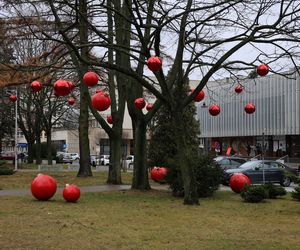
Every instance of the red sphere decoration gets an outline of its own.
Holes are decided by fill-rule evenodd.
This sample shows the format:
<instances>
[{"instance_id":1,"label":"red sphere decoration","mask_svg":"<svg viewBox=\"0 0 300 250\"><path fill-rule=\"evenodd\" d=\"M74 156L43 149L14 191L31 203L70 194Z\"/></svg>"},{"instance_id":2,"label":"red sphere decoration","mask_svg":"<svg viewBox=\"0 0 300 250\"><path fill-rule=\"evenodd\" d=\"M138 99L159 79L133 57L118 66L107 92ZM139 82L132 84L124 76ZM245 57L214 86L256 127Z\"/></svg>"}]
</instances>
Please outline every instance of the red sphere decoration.
<instances>
[{"instance_id":1,"label":"red sphere decoration","mask_svg":"<svg viewBox=\"0 0 300 250\"><path fill-rule=\"evenodd\" d=\"M265 76L267 75L269 71L269 67L265 64L261 64L263 65L259 65L257 68L257 74L261 76Z\"/></svg>"},{"instance_id":2,"label":"red sphere decoration","mask_svg":"<svg viewBox=\"0 0 300 250\"><path fill-rule=\"evenodd\" d=\"M68 104L70 105L74 105L76 100L72 97L71 96L68 100Z\"/></svg>"},{"instance_id":3,"label":"red sphere decoration","mask_svg":"<svg viewBox=\"0 0 300 250\"><path fill-rule=\"evenodd\" d=\"M135 107L138 109L143 109L145 107L146 103L144 99L142 98L137 98L135 101Z\"/></svg>"},{"instance_id":4,"label":"red sphere decoration","mask_svg":"<svg viewBox=\"0 0 300 250\"><path fill-rule=\"evenodd\" d=\"M108 115L110 116L107 116L107 121L109 124L113 124L113 120L112 115Z\"/></svg>"},{"instance_id":5,"label":"red sphere decoration","mask_svg":"<svg viewBox=\"0 0 300 250\"><path fill-rule=\"evenodd\" d=\"M167 174L168 170L167 168L163 167L154 167L151 171L151 179L157 182L165 181L164 180Z\"/></svg>"},{"instance_id":6,"label":"red sphere decoration","mask_svg":"<svg viewBox=\"0 0 300 250\"><path fill-rule=\"evenodd\" d=\"M16 95L13 95L9 96L10 101L12 102L16 102L17 98L17 96Z\"/></svg>"},{"instance_id":7,"label":"red sphere decoration","mask_svg":"<svg viewBox=\"0 0 300 250\"><path fill-rule=\"evenodd\" d=\"M56 96L65 96L69 94L71 90L70 91L70 86L68 81L64 80L59 80L54 83L54 91Z\"/></svg>"},{"instance_id":8,"label":"red sphere decoration","mask_svg":"<svg viewBox=\"0 0 300 250\"><path fill-rule=\"evenodd\" d=\"M161 70L162 66L162 61L159 57L155 56L151 56L147 61L147 65L150 70L154 72L157 71Z\"/></svg>"},{"instance_id":9,"label":"red sphere decoration","mask_svg":"<svg viewBox=\"0 0 300 250\"><path fill-rule=\"evenodd\" d=\"M99 111L103 111L107 110L110 106L111 102L110 98L107 94L103 94L101 91L101 93L97 93L92 96L92 106Z\"/></svg>"},{"instance_id":10,"label":"red sphere decoration","mask_svg":"<svg viewBox=\"0 0 300 250\"><path fill-rule=\"evenodd\" d=\"M194 96L194 101L197 102L199 102L203 100L205 96L205 94L204 90L201 90L195 98ZM193 94L194 90L193 88L192 92Z\"/></svg>"},{"instance_id":11,"label":"red sphere decoration","mask_svg":"<svg viewBox=\"0 0 300 250\"><path fill-rule=\"evenodd\" d=\"M243 91L243 87L241 85L237 85L235 88L235 92L239 94L240 93Z\"/></svg>"},{"instance_id":12,"label":"red sphere decoration","mask_svg":"<svg viewBox=\"0 0 300 250\"><path fill-rule=\"evenodd\" d=\"M72 82L68 81L70 91L72 91L73 90L75 86Z\"/></svg>"},{"instance_id":13,"label":"red sphere decoration","mask_svg":"<svg viewBox=\"0 0 300 250\"><path fill-rule=\"evenodd\" d=\"M83 77L83 80L84 84L90 87L94 86L98 83L99 79L98 75L94 72L90 71L86 73L85 73Z\"/></svg>"},{"instance_id":14,"label":"red sphere decoration","mask_svg":"<svg viewBox=\"0 0 300 250\"><path fill-rule=\"evenodd\" d=\"M64 199L68 202L76 202L80 197L80 188L77 186L73 184L72 185L66 184L66 186L63 191L63 195Z\"/></svg>"},{"instance_id":15,"label":"red sphere decoration","mask_svg":"<svg viewBox=\"0 0 300 250\"><path fill-rule=\"evenodd\" d=\"M250 114L254 113L256 109L255 105L254 105L250 103L248 104L246 104L244 108L245 112L248 114Z\"/></svg>"},{"instance_id":16,"label":"red sphere decoration","mask_svg":"<svg viewBox=\"0 0 300 250\"><path fill-rule=\"evenodd\" d=\"M209 108L209 113L213 116L215 116L219 115L220 111L220 107L217 105L211 105Z\"/></svg>"},{"instance_id":17,"label":"red sphere decoration","mask_svg":"<svg viewBox=\"0 0 300 250\"><path fill-rule=\"evenodd\" d=\"M33 92L39 92L42 88L42 84L38 81L33 81L31 84L31 88Z\"/></svg>"},{"instance_id":18,"label":"red sphere decoration","mask_svg":"<svg viewBox=\"0 0 300 250\"><path fill-rule=\"evenodd\" d=\"M230 183L229 184L232 190L237 193L241 193L242 190L245 185L250 185L251 183L250 179L245 175L241 173L236 173L232 175L230 179Z\"/></svg>"},{"instance_id":19,"label":"red sphere decoration","mask_svg":"<svg viewBox=\"0 0 300 250\"><path fill-rule=\"evenodd\" d=\"M147 104L146 106L146 110L149 111L153 109L153 104Z\"/></svg>"},{"instance_id":20,"label":"red sphere decoration","mask_svg":"<svg viewBox=\"0 0 300 250\"><path fill-rule=\"evenodd\" d=\"M57 185L55 179L48 175L39 174L32 182L31 185L31 190L32 194L36 199L45 201L51 198L55 194L57 187Z\"/></svg>"}]
</instances>

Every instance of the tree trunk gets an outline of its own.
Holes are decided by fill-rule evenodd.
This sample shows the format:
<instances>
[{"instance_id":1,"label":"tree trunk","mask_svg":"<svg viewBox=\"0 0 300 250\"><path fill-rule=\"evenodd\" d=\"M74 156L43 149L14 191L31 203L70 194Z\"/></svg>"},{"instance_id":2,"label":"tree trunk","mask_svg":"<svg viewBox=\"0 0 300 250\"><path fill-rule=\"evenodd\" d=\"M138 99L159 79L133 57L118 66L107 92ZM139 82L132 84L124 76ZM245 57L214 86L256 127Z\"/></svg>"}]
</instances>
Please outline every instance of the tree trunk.
<instances>
[{"instance_id":1,"label":"tree trunk","mask_svg":"<svg viewBox=\"0 0 300 250\"><path fill-rule=\"evenodd\" d=\"M135 123L134 138L134 168L132 185L132 189L147 190L151 189L149 182L148 176L147 157L147 152L146 129L147 123L142 120L137 119L134 121Z\"/></svg>"},{"instance_id":2,"label":"tree trunk","mask_svg":"<svg viewBox=\"0 0 300 250\"><path fill-rule=\"evenodd\" d=\"M37 136L36 141L35 154L36 152L36 164L41 164L42 160L41 155L41 141L39 136Z\"/></svg>"},{"instance_id":3,"label":"tree trunk","mask_svg":"<svg viewBox=\"0 0 300 250\"><path fill-rule=\"evenodd\" d=\"M51 135L51 131L46 133L47 137L47 157L48 165L52 165L52 148Z\"/></svg>"},{"instance_id":4,"label":"tree trunk","mask_svg":"<svg viewBox=\"0 0 300 250\"><path fill-rule=\"evenodd\" d=\"M28 140L27 139L28 147L28 154L27 163L33 163L33 146L34 142L32 142Z\"/></svg>"},{"instance_id":5,"label":"tree trunk","mask_svg":"<svg viewBox=\"0 0 300 250\"><path fill-rule=\"evenodd\" d=\"M185 131L184 124L182 118L182 114L183 110L180 110L173 113L173 118L175 122L176 126L176 139L175 137L177 148L177 159L180 166L181 173L184 186L184 204L189 205L199 205L199 198L197 192L196 181L193 173L193 169L192 167L188 162L188 153L186 149L187 149Z\"/></svg>"},{"instance_id":6,"label":"tree trunk","mask_svg":"<svg viewBox=\"0 0 300 250\"><path fill-rule=\"evenodd\" d=\"M122 139L120 135L122 135L122 133L118 132L120 133L114 133L114 134L113 138L110 138L110 157L109 172L107 182L109 184L122 184L121 177L121 154L122 156L121 149L121 145Z\"/></svg>"},{"instance_id":7,"label":"tree trunk","mask_svg":"<svg viewBox=\"0 0 300 250\"><path fill-rule=\"evenodd\" d=\"M79 134L80 162L80 166L79 171L77 175L79 177L85 177L92 176L92 172L90 162L90 153L88 132L89 128L88 120L89 116L88 104L88 100L87 96L89 95L88 88L85 84L80 84L80 105L79 128ZM88 30L86 25L87 15L87 0L83 0L79 2L79 13L80 11L79 20L79 28L80 44L88 44ZM89 53L88 48L84 46L80 51L81 56L86 59L89 57ZM88 66L82 63L80 66L80 70L81 74L78 76L82 78L83 74L88 71Z\"/></svg>"}]
</instances>

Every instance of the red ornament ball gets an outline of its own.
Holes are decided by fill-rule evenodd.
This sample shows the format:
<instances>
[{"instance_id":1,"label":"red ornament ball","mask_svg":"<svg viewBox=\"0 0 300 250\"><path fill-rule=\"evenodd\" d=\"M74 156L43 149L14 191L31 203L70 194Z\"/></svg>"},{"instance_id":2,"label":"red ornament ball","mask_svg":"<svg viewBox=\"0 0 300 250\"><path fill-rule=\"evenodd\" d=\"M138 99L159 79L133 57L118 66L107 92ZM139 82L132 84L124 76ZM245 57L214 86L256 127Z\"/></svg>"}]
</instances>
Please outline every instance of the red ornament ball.
<instances>
[{"instance_id":1,"label":"red ornament ball","mask_svg":"<svg viewBox=\"0 0 300 250\"><path fill-rule=\"evenodd\" d=\"M74 105L76 100L72 97L71 96L68 100L68 104L70 105Z\"/></svg>"},{"instance_id":2,"label":"red ornament ball","mask_svg":"<svg viewBox=\"0 0 300 250\"><path fill-rule=\"evenodd\" d=\"M9 98L11 102L16 102L17 98L17 96L15 95L10 95Z\"/></svg>"},{"instance_id":3,"label":"red ornament ball","mask_svg":"<svg viewBox=\"0 0 300 250\"><path fill-rule=\"evenodd\" d=\"M69 81L68 82L70 91L72 91L74 88L75 87L74 83L73 83Z\"/></svg>"},{"instance_id":4,"label":"red ornament ball","mask_svg":"<svg viewBox=\"0 0 300 250\"><path fill-rule=\"evenodd\" d=\"M70 86L68 81L64 80L59 80L54 83L54 92L56 96L65 96L69 94L71 90L70 91Z\"/></svg>"},{"instance_id":5,"label":"red ornament ball","mask_svg":"<svg viewBox=\"0 0 300 250\"><path fill-rule=\"evenodd\" d=\"M33 81L31 84L31 88L33 92L39 92L42 88L42 84L38 81Z\"/></svg>"},{"instance_id":6,"label":"red ornament ball","mask_svg":"<svg viewBox=\"0 0 300 250\"><path fill-rule=\"evenodd\" d=\"M164 167L155 167L151 170L150 175L151 173L151 179L157 182L161 182L164 181L168 171L168 169Z\"/></svg>"},{"instance_id":7,"label":"red ornament ball","mask_svg":"<svg viewBox=\"0 0 300 250\"><path fill-rule=\"evenodd\" d=\"M145 107L146 103L144 99L142 98L137 98L135 101L135 106L136 108L141 110L142 109Z\"/></svg>"},{"instance_id":8,"label":"red ornament ball","mask_svg":"<svg viewBox=\"0 0 300 250\"><path fill-rule=\"evenodd\" d=\"M45 201L50 199L50 198L54 196L55 193L57 188L57 184L55 180L55 179L48 175L40 174L32 181L31 186L31 192L32 194L36 199Z\"/></svg>"},{"instance_id":9,"label":"red ornament ball","mask_svg":"<svg viewBox=\"0 0 300 250\"><path fill-rule=\"evenodd\" d=\"M147 104L146 106L146 110L149 111L153 109L153 104Z\"/></svg>"},{"instance_id":10,"label":"red ornament ball","mask_svg":"<svg viewBox=\"0 0 300 250\"><path fill-rule=\"evenodd\" d=\"M110 106L111 102L110 98L107 94L103 94L101 91L101 93L97 93L92 96L92 106L99 111L103 111L107 110Z\"/></svg>"},{"instance_id":11,"label":"red ornament ball","mask_svg":"<svg viewBox=\"0 0 300 250\"><path fill-rule=\"evenodd\" d=\"M108 115L110 116L107 116L107 121L109 124L113 124L113 120L112 115Z\"/></svg>"},{"instance_id":12,"label":"red ornament ball","mask_svg":"<svg viewBox=\"0 0 300 250\"><path fill-rule=\"evenodd\" d=\"M197 102L199 102L203 100L205 96L205 94L204 90L201 90L195 98L194 96L194 101ZM193 94L194 90L193 88L192 92Z\"/></svg>"},{"instance_id":13,"label":"red ornament ball","mask_svg":"<svg viewBox=\"0 0 300 250\"><path fill-rule=\"evenodd\" d=\"M73 184L69 185L70 184L66 184L66 186L63 191L63 195L64 199L68 202L76 202L80 197L80 188L77 186Z\"/></svg>"},{"instance_id":14,"label":"red ornament ball","mask_svg":"<svg viewBox=\"0 0 300 250\"><path fill-rule=\"evenodd\" d=\"M90 87L94 86L98 83L99 79L98 75L94 72L90 71L86 73L85 73L83 77L83 80L84 84Z\"/></svg>"},{"instance_id":15,"label":"red ornament ball","mask_svg":"<svg viewBox=\"0 0 300 250\"><path fill-rule=\"evenodd\" d=\"M235 92L239 94L240 93L243 91L243 87L241 85L237 85L235 88Z\"/></svg>"},{"instance_id":16,"label":"red ornament ball","mask_svg":"<svg viewBox=\"0 0 300 250\"><path fill-rule=\"evenodd\" d=\"M255 105L254 105L250 103L248 104L246 104L244 108L245 112L248 114L250 114L254 113L256 109Z\"/></svg>"},{"instance_id":17,"label":"red ornament ball","mask_svg":"<svg viewBox=\"0 0 300 250\"><path fill-rule=\"evenodd\" d=\"M261 76L266 76L268 74L269 70L269 69L268 65L264 64L262 64L258 66L257 69L257 74Z\"/></svg>"},{"instance_id":18,"label":"red ornament ball","mask_svg":"<svg viewBox=\"0 0 300 250\"><path fill-rule=\"evenodd\" d=\"M209 112L212 116L216 116L220 114L220 107L219 106L214 104L215 105L211 105L209 108Z\"/></svg>"},{"instance_id":19,"label":"red ornament ball","mask_svg":"<svg viewBox=\"0 0 300 250\"><path fill-rule=\"evenodd\" d=\"M162 61L159 57L155 56L151 56L147 61L147 65L150 70L154 72L161 70L162 66Z\"/></svg>"},{"instance_id":20,"label":"red ornament ball","mask_svg":"<svg viewBox=\"0 0 300 250\"><path fill-rule=\"evenodd\" d=\"M245 185L250 185L251 183L250 179L245 175L241 173L236 173L232 175L230 179L230 183L229 184L232 190L237 193L241 193L242 190Z\"/></svg>"}]
</instances>

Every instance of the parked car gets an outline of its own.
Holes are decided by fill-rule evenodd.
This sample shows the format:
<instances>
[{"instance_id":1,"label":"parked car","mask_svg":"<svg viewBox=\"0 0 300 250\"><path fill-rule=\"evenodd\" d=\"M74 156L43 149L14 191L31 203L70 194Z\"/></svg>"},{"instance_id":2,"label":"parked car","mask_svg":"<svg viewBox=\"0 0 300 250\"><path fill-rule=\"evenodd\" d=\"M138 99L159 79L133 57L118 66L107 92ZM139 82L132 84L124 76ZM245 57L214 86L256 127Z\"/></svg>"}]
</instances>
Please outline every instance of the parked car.
<instances>
[{"instance_id":1,"label":"parked car","mask_svg":"<svg viewBox=\"0 0 300 250\"><path fill-rule=\"evenodd\" d=\"M78 153L67 153L65 154L69 154L71 157L73 161L79 160L80 158Z\"/></svg>"},{"instance_id":2,"label":"parked car","mask_svg":"<svg viewBox=\"0 0 300 250\"><path fill-rule=\"evenodd\" d=\"M100 163L98 155L90 155L90 164L94 167Z\"/></svg>"},{"instance_id":3,"label":"parked car","mask_svg":"<svg viewBox=\"0 0 300 250\"><path fill-rule=\"evenodd\" d=\"M248 161L246 160L248 159L238 157L230 156L219 156L213 159L219 164L219 165L223 170L232 169L234 169L238 167Z\"/></svg>"},{"instance_id":4,"label":"parked car","mask_svg":"<svg viewBox=\"0 0 300 250\"><path fill-rule=\"evenodd\" d=\"M110 162L109 159L110 156L108 155L100 155L100 165L105 165L105 166L109 165Z\"/></svg>"},{"instance_id":5,"label":"parked car","mask_svg":"<svg viewBox=\"0 0 300 250\"><path fill-rule=\"evenodd\" d=\"M235 173L242 173L249 177L251 184L258 184L271 182L272 183L278 183L283 186L286 187L290 186L291 182L292 181L290 177L286 176L285 172L286 173L296 174L297 171L277 161L258 160L256 161L249 161L234 169L228 169L224 171L224 184L229 184L230 177Z\"/></svg>"},{"instance_id":6,"label":"parked car","mask_svg":"<svg viewBox=\"0 0 300 250\"><path fill-rule=\"evenodd\" d=\"M59 163L68 163L72 164L73 162L72 156L70 154L63 152L59 152L58 154L57 152L56 158L56 162Z\"/></svg>"},{"instance_id":7,"label":"parked car","mask_svg":"<svg viewBox=\"0 0 300 250\"><path fill-rule=\"evenodd\" d=\"M134 164L134 156L132 155L128 155L125 160L125 163L126 169L130 169L133 168Z\"/></svg>"}]
</instances>

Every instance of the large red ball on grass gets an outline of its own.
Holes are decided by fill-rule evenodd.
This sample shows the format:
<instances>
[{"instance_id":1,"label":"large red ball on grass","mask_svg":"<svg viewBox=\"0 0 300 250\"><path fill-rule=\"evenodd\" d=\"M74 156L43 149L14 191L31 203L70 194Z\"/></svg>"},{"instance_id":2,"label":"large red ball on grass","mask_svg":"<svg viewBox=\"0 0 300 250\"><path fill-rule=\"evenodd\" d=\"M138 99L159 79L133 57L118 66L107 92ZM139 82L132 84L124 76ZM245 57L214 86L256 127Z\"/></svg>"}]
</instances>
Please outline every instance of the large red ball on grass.
<instances>
[{"instance_id":1,"label":"large red ball on grass","mask_svg":"<svg viewBox=\"0 0 300 250\"><path fill-rule=\"evenodd\" d=\"M80 197L80 188L77 186L73 184L69 185L70 184L67 184L63 191L63 196L66 201L71 202L76 202Z\"/></svg>"},{"instance_id":2,"label":"large red ball on grass","mask_svg":"<svg viewBox=\"0 0 300 250\"><path fill-rule=\"evenodd\" d=\"M52 197L53 197L57 189L57 184L54 178L48 175L40 174L32 181L31 186L31 192L32 194L36 199L45 201L48 200Z\"/></svg>"},{"instance_id":3,"label":"large red ball on grass","mask_svg":"<svg viewBox=\"0 0 300 250\"><path fill-rule=\"evenodd\" d=\"M236 173L232 175L230 179L230 183L229 184L232 190L237 193L241 193L242 190L245 185L250 185L251 183L250 179L245 175L241 173Z\"/></svg>"}]
</instances>

